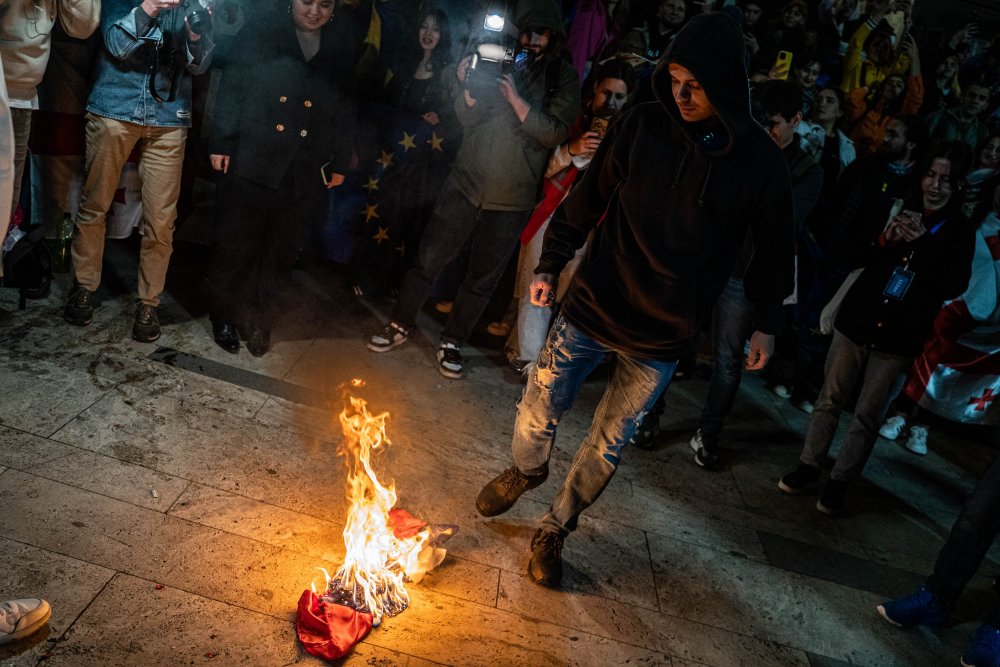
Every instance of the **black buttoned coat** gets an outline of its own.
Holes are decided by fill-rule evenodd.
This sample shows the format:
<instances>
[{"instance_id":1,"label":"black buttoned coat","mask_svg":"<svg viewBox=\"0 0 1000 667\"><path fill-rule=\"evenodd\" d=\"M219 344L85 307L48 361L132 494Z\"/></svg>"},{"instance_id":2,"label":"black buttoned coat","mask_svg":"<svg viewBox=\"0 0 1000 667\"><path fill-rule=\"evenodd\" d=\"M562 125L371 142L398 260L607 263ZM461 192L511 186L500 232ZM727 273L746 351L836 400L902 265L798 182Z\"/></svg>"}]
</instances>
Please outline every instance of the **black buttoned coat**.
<instances>
[{"instance_id":1,"label":"black buttoned coat","mask_svg":"<svg viewBox=\"0 0 1000 667\"><path fill-rule=\"evenodd\" d=\"M300 46L292 17L287 14L275 14L242 30L224 72L212 118L212 130L208 146L210 154L230 155L229 173L257 184L275 189L289 178L297 191L323 189L320 167L330 160L334 172L344 174L349 166L356 124L352 101L337 87L338 74L350 69L352 59L332 23L322 29L320 51L307 62Z\"/></svg>"}]
</instances>

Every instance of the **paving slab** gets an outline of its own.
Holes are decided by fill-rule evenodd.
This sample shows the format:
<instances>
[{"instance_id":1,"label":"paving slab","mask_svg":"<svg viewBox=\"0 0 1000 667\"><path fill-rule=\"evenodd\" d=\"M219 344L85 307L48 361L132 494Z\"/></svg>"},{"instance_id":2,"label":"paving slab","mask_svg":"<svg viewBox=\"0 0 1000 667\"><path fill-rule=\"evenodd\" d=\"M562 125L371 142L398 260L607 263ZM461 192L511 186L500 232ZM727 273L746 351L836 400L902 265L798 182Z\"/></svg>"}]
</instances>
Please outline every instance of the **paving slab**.
<instances>
[{"instance_id":1,"label":"paving slab","mask_svg":"<svg viewBox=\"0 0 1000 667\"><path fill-rule=\"evenodd\" d=\"M280 618L292 618L298 597L314 575L317 565L332 569L332 564L315 557L299 554L161 513L16 471L7 471L0 478L0 503L11 510L0 516L0 536L98 565Z\"/></svg>"},{"instance_id":2,"label":"paving slab","mask_svg":"<svg viewBox=\"0 0 1000 667\"><path fill-rule=\"evenodd\" d=\"M547 589L534 584L525 575L503 572L500 584L500 608L526 616L574 628L670 654L676 662L679 657L718 667L761 667L769 665L803 666L808 664L804 653L772 642L630 605L625 603L598 597L582 591L569 593Z\"/></svg>"},{"instance_id":3,"label":"paving slab","mask_svg":"<svg viewBox=\"0 0 1000 667\"><path fill-rule=\"evenodd\" d=\"M712 625L723 625L732 631L860 665L912 665L933 664L936 658L925 645L886 623L875 623L875 606L885 598L847 587L658 536L650 536L650 543L661 608L664 613Z\"/></svg>"},{"instance_id":4,"label":"paving slab","mask_svg":"<svg viewBox=\"0 0 1000 667\"><path fill-rule=\"evenodd\" d=\"M16 541L0 538L0 551L3 555L3 566L0 570L0 600L39 597L48 601L52 609L52 615L46 627L35 634L21 640L0 646L0 665L7 667L26 667L35 665L56 646L65 632L115 575L113 570Z\"/></svg>"}]
</instances>

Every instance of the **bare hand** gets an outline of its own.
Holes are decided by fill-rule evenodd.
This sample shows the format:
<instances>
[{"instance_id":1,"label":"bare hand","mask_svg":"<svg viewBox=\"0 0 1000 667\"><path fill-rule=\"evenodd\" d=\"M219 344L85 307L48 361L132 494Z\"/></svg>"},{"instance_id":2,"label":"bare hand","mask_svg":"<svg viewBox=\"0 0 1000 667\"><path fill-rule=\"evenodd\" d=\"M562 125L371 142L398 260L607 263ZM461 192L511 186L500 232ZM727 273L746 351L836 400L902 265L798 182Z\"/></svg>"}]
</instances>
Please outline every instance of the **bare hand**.
<instances>
[{"instance_id":1,"label":"bare hand","mask_svg":"<svg viewBox=\"0 0 1000 667\"><path fill-rule=\"evenodd\" d=\"M503 74L498 83L500 91L505 100L513 106L517 100L520 100L521 98L518 92L512 75L508 73L509 74Z\"/></svg>"},{"instance_id":2,"label":"bare hand","mask_svg":"<svg viewBox=\"0 0 1000 667\"><path fill-rule=\"evenodd\" d=\"M440 121L438 116L435 112L431 111L424 114L422 117L424 121L433 126L438 125Z\"/></svg>"},{"instance_id":3,"label":"bare hand","mask_svg":"<svg viewBox=\"0 0 1000 667\"><path fill-rule=\"evenodd\" d=\"M759 43L757 39L754 35L750 34L745 34L744 37L745 45L752 55L756 55L760 48Z\"/></svg>"},{"instance_id":4,"label":"bare hand","mask_svg":"<svg viewBox=\"0 0 1000 667\"><path fill-rule=\"evenodd\" d=\"M588 131L567 145L570 156L578 156L591 157L601 143L601 138L596 132Z\"/></svg>"},{"instance_id":5,"label":"bare hand","mask_svg":"<svg viewBox=\"0 0 1000 667\"><path fill-rule=\"evenodd\" d=\"M345 181L345 175L338 173L332 173L326 185L326 189L331 189L340 185Z\"/></svg>"},{"instance_id":6,"label":"bare hand","mask_svg":"<svg viewBox=\"0 0 1000 667\"><path fill-rule=\"evenodd\" d=\"M230 162L230 156L228 155L210 154L210 162L213 170L228 173L228 169Z\"/></svg>"},{"instance_id":7,"label":"bare hand","mask_svg":"<svg viewBox=\"0 0 1000 667\"><path fill-rule=\"evenodd\" d=\"M472 56L467 56L462 58L457 67L456 73L457 79L460 84L464 85L466 81L467 70L471 63Z\"/></svg>"},{"instance_id":8,"label":"bare hand","mask_svg":"<svg viewBox=\"0 0 1000 667\"><path fill-rule=\"evenodd\" d=\"M745 365L746 370L751 371L761 370L766 366L773 354L775 343L775 336L770 334L766 334L760 331L755 331L750 338L749 349Z\"/></svg>"},{"instance_id":9,"label":"bare hand","mask_svg":"<svg viewBox=\"0 0 1000 667\"><path fill-rule=\"evenodd\" d=\"M182 4L183 0L144 0L141 4L141 9L149 16L155 18L162 11L177 8Z\"/></svg>"},{"instance_id":10,"label":"bare hand","mask_svg":"<svg viewBox=\"0 0 1000 667\"><path fill-rule=\"evenodd\" d=\"M540 273L535 275L529 289L531 303L536 306L549 307L555 302L556 296L556 280L554 275L545 273Z\"/></svg>"}]
</instances>

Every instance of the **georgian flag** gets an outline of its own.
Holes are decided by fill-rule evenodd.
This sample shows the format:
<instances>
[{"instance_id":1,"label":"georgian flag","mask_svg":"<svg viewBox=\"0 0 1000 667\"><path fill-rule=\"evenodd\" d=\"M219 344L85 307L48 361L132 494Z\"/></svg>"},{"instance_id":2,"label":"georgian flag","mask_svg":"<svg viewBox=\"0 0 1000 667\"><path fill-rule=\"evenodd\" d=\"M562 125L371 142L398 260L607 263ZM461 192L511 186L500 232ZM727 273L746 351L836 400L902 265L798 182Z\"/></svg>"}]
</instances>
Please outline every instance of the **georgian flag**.
<instances>
[{"instance_id":1,"label":"georgian flag","mask_svg":"<svg viewBox=\"0 0 1000 667\"><path fill-rule=\"evenodd\" d=\"M978 229L970 285L962 296L945 304L935 320L932 336L915 362L905 388L906 394L919 405L938 415L958 422L976 424L1000 424L1000 372L1000 252L1000 220L995 213L990 213Z\"/></svg>"}]
</instances>

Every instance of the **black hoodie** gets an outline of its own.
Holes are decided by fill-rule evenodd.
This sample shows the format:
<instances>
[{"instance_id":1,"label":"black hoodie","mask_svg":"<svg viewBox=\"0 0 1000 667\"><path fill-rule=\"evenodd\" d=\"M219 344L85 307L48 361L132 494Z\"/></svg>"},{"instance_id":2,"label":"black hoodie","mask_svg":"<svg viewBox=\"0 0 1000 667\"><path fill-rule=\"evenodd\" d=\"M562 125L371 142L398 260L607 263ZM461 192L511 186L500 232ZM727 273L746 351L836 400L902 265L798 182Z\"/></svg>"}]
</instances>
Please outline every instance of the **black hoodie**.
<instances>
[{"instance_id":1,"label":"black hoodie","mask_svg":"<svg viewBox=\"0 0 1000 667\"><path fill-rule=\"evenodd\" d=\"M582 180L553 217L547 231L537 273L558 274L596 226L593 241L574 279L562 308L568 320L598 340L643 358L675 359L692 350L697 330L706 321L738 258L748 227L752 230L756 250L743 279L747 298L757 306L755 327L771 334L781 328L781 301L792 292L794 279L792 201L790 180L781 150L751 117L742 38L738 24L725 13L696 15L682 30L653 75L653 87L659 101L635 106L612 125ZM721 117L712 129L716 139L706 142L704 125L683 121L672 97L668 65L671 61L685 67L696 77Z\"/></svg>"}]
</instances>

